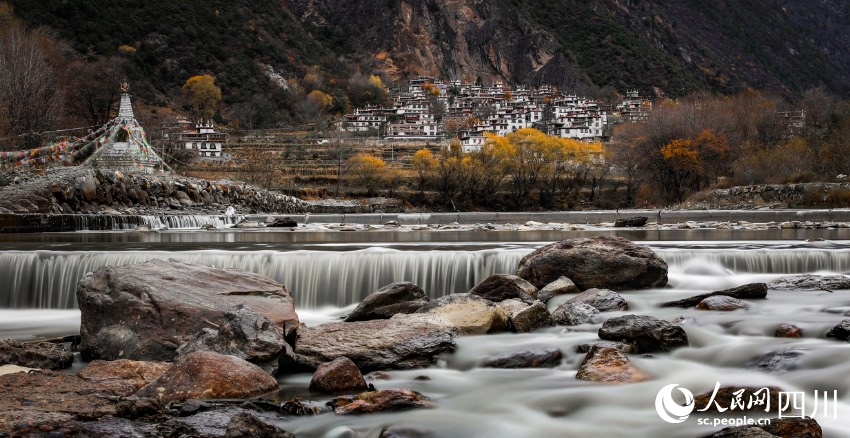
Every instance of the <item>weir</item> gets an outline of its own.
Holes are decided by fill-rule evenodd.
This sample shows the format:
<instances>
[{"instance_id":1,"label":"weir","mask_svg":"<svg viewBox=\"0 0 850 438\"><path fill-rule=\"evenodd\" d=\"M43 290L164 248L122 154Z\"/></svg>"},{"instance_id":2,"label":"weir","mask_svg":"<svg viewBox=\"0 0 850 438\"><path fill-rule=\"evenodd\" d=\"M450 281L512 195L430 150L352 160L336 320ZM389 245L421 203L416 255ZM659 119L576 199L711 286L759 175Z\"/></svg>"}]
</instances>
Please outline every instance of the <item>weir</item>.
<instances>
[{"instance_id":1,"label":"weir","mask_svg":"<svg viewBox=\"0 0 850 438\"><path fill-rule=\"evenodd\" d=\"M530 252L531 248L492 249L484 250L431 251L372 248L358 251L132 251L93 252L29 251L8 251L0 254L0 278L4 279L3 293L0 297L0 308L42 308L65 309L76 308L75 293L77 282L86 274L103 266L139 263L149 260L171 258L220 267L239 268L270 277L282 283L292 292L297 308L308 309L329 306L343 307L360 301L370 293L391 282L410 281L420 285L432 299L448 294L465 292L484 278L497 273L514 273L521 258ZM671 266L671 273L685 266L715 266L738 273L769 274L790 274L820 272L840 273L850 271L850 249L800 249L731 249L727 248L699 249L662 247L653 249Z\"/></svg>"}]
</instances>

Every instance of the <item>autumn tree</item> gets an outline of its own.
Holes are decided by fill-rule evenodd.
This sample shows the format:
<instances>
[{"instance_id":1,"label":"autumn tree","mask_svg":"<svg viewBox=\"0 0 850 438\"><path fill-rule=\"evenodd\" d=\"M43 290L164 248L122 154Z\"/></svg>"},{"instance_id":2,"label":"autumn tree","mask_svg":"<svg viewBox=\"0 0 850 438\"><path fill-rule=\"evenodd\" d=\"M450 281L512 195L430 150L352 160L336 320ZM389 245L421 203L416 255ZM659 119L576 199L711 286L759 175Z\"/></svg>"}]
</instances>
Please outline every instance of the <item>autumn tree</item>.
<instances>
[{"instance_id":1,"label":"autumn tree","mask_svg":"<svg viewBox=\"0 0 850 438\"><path fill-rule=\"evenodd\" d=\"M374 196L377 191L384 183L387 164L381 159L372 155L364 153L359 153L350 158L350 169L349 174L354 184L360 187L366 188L367 196Z\"/></svg>"},{"instance_id":2,"label":"autumn tree","mask_svg":"<svg viewBox=\"0 0 850 438\"><path fill-rule=\"evenodd\" d=\"M221 89L215 85L215 79L210 75L206 74L194 76L188 79L182 88L183 94L187 98L193 109L195 115L205 120L209 120L213 118L216 112L216 108L222 97Z\"/></svg>"},{"instance_id":3,"label":"autumn tree","mask_svg":"<svg viewBox=\"0 0 850 438\"><path fill-rule=\"evenodd\" d=\"M426 187L438 163L432 152L428 148L424 148L417 151L412 158L411 163L417 175L417 184L420 194L423 195Z\"/></svg>"}]
</instances>

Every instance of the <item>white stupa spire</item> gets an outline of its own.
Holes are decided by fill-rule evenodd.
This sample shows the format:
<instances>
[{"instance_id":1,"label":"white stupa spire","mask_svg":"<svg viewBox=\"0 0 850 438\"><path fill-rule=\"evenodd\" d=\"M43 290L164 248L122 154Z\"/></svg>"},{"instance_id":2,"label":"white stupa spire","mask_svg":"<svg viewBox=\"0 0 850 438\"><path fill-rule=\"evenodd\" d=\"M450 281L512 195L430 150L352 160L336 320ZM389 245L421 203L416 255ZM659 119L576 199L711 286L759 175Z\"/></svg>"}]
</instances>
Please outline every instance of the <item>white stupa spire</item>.
<instances>
[{"instance_id":1,"label":"white stupa spire","mask_svg":"<svg viewBox=\"0 0 850 438\"><path fill-rule=\"evenodd\" d=\"M118 115L119 118L135 118L133 111L130 97L129 92L129 84L125 82L121 84L121 93L122 91Z\"/></svg>"}]
</instances>

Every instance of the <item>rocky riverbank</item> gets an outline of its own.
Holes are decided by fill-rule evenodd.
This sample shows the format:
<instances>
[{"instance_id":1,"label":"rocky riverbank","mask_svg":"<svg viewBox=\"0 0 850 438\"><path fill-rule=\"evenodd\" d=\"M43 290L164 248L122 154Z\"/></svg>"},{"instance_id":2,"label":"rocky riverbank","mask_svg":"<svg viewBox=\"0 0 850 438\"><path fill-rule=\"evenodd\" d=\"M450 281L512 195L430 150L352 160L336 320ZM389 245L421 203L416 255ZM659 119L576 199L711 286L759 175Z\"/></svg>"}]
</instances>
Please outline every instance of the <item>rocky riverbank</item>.
<instances>
[{"instance_id":1,"label":"rocky riverbank","mask_svg":"<svg viewBox=\"0 0 850 438\"><path fill-rule=\"evenodd\" d=\"M414 283L393 283L365 298L345 319L304 328L293 304L292 293L286 286L250 272L167 260L100 269L82 278L76 291L82 315L79 347L88 364L77 376L46 370L67 368L69 353L53 344L0 343L0 363L43 370L0 369L0 393L0 436L291 436L280 423L298 416L367 414L439 407L441 396L399 387L380 387L381 372L421 368L452 356L463 337L499 333L528 333L559 325L566 331L589 322L602 323L593 340L578 348L584 359L575 365L575 379L591 385L614 384L627 385L663 379L657 368L633 359L688 348L705 340L692 341L683 327L694 322L685 318L670 321L643 314L649 309L630 309L630 292L667 285L668 265L649 249L614 236L562 241L545 246L523 258L516 272L492 275L468 291L432 300ZM767 284L755 283L658 304L714 312L740 312L771 298L769 290L822 290L847 287L847 278L809 276ZM520 349L510 348L477 364L483 368L525 369L573 366L564 358L576 352L540 345ZM817 423L810 419L782 419L768 427L731 430L711 436L823 436ZM280 398L278 382L273 376L311 371L309 399L330 400L325 403ZM380 437L437 436L434 431L385 425ZM848 341L850 320L844 320L825 335L827 342ZM719 402L728 405L738 387L721 387ZM789 327L777 327L777 336L787 336Z\"/></svg>"}]
</instances>

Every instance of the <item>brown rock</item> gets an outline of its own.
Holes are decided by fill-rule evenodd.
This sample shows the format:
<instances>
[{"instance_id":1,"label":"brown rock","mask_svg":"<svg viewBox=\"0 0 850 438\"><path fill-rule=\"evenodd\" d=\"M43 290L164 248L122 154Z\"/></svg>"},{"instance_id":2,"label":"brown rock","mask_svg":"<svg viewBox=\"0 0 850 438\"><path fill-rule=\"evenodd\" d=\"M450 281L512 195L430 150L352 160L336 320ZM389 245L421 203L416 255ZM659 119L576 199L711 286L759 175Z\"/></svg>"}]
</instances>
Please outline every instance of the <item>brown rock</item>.
<instances>
[{"instance_id":1,"label":"brown rock","mask_svg":"<svg viewBox=\"0 0 850 438\"><path fill-rule=\"evenodd\" d=\"M62 344L51 343L47 342L31 343L24 344L10 339L4 339L0 341L0 365L10 364L24 367L42 369L61 370L71 366L74 359L73 354Z\"/></svg>"},{"instance_id":2,"label":"brown rock","mask_svg":"<svg viewBox=\"0 0 850 438\"><path fill-rule=\"evenodd\" d=\"M530 304L537 300L538 292L536 287L522 278L513 275L501 274L497 274L489 277L480 282L469 291L469 295L476 295L486 299L497 303L507 299L519 299L528 304Z\"/></svg>"},{"instance_id":3,"label":"brown rock","mask_svg":"<svg viewBox=\"0 0 850 438\"><path fill-rule=\"evenodd\" d=\"M480 363L480 367L514 369L521 368L552 368L558 366L563 358L563 354L559 349L552 347L511 352L486 358Z\"/></svg>"},{"instance_id":4,"label":"brown rock","mask_svg":"<svg viewBox=\"0 0 850 438\"><path fill-rule=\"evenodd\" d=\"M714 295L716 296L711 296L704 299L696 306L696 309L710 311L732 311L742 309L747 310L750 306L743 301L732 297L720 295Z\"/></svg>"},{"instance_id":5,"label":"brown rock","mask_svg":"<svg viewBox=\"0 0 850 438\"><path fill-rule=\"evenodd\" d=\"M546 327L551 327L553 323L552 317L545 304L540 301L535 301L530 305L525 303L518 299L508 299L497 304L505 313L508 317L508 325L514 331L520 333L525 333Z\"/></svg>"},{"instance_id":6,"label":"brown rock","mask_svg":"<svg viewBox=\"0 0 850 438\"><path fill-rule=\"evenodd\" d=\"M364 378L354 362L345 357L338 357L332 361L320 364L314 373L310 383L309 389L313 391L331 393L337 392L356 391L366 390L368 387Z\"/></svg>"},{"instance_id":7,"label":"brown rock","mask_svg":"<svg viewBox=\"0 0 850 438\"><path fill-rule=\"evenodd\" d=\"M587 304L581 303L565 303L557 307L552 313L553 322L558 325L573 326L591 322L594 316L600 313L598 309Z\"/></svg>"},{"instance_id":8,"label":"brown rock","mask_svg":"<svg viewBox=\"0 0 850 438\"><path fill-rule=\"evenodd\" d=\"M117 395L126 396L132 394L160 377L171 367L171 363L134 361L125 359L120 359L113 361L96 360L91 362L78 373L78 377L102 388L106 388Z\"/></svg>"},{"instance_id":9,"label":"brown rock","mask_svg":"<svg viewBox=\"0 0 850 438\"><path fill-rule=\"evenodd\" d=\"M253 414L246 412L234 415L231 419L225 434L225 438L295 438L294 435L270 423L265 421Z\"/></svg>"},{"instance_id":10,"label":"brown rock","mask_svg":"<svg viewBox=\"0 0 850 438\"><path fill-rule=\"evenodd\" d=\"M564 276L572 280L579 289L604 288L615 290L623 290L662 287L667 284L667 264L650 249L633 243L620 237L599 236L601 237L572 239L554 243L538 249L521 259L516 274L538 287L542 287Z\"/></svg>"},{"instance_id":11,"label":"brown rock","mask_svg":"<svg viewBox=\"0 0 850 438\"><path fill-rule=\"evenodd\" d=\"M335 400L335 413L340 415L351 414L360 414L406 410L417 408L429 408L434 405L425 397L420 393L407 389L387 389L361 393L354 398L345 397L341 397Z\"/></svg>"},{"instance_id":12,"label":"brown rock","mask_svg":"<svg viewBox=\"0 0 850 438\"><path fill-rule=\"evenodd\" d=\"M802 338L802 329L796 325L784 323L779 325L776 330L774 335L775 337L790 338Z\"/></svg>"},{"instance_id":13,"label":"brown rock","mask_svg":"<svg viewBox=\"0 0 850 438\"><path fill-rule=\"evenodd\" d=\"M483 334L502 331L507 327L508 318L504 311L494 303L476 295L460 294L452 294L433 300L418 310L416 314L426 314L433 315L448 321L458 327L463 334L470 335Z\"/></svg>"},{"instance_id":14,"label":"brown rock","mask_svg":"<svg viewBox=\"0 0 850 438\"><path fill-rule=\"evenodd\" d=\"M623 342L633 345L639 353L648 353L658 351L668 351L689 345L687 334L681 327L651 316L643 315L626 315L619 317L611 318L605 321L598 332L600 338L608 341Z\"/></svg>"},{"instance_id":15,"label":"brown rock","mask_svg":"<svg viewBox=\"0 0 850 438\"><path fill-rule=\"evenodd\" d=\"M224 269L172 260L154 260L145 263L115 267L104 267L85 277L78 284L77 297L81 313L81 352L85 360L100 359L113 360L123 358L139 360L168 361L175 359L177 347L215 322L224 319L225 313L240 304L271 321L292 342L299 324L292 298L284 286L265 277L238 269Z\"/></svg>"},{"instance_id":16,"label":"brown rock","mask_svg":"<svg viewBox=\"0 0 850 438\"><path fill-rule=\"evenodd\" d=\"M615 348L600 346L593 346L587 354L580 367L576 376L576 379L606 383L635 383L651 379L649 375L634 366L629 360L627 356Z\"/></svg>"},{"instance_id":17,"label":"brown rock","mask_svg":"<svg viewBox=\"0 0 850 438\"><path fill-rule=\"evenodd\" d=\"M569 278L562 276L547 285L538 291L538 299L543 302L546 302L550 299L555 296L570 294L578 294L581 292Z\"/></svg>"},{"instance_id":18,"label":"brown rock","mask_svg":"<svg viewBox=\"0 0 850 438\"><path fill-rule=\"evenodd\" d=\"M726 296L741 299L762 299L766 298L768 290L767 284L763 283L751 283L729 289L707 293L679 300L662 303L660 307L691 307L695 306L707 298L717 296Z\"/></svg>"},{"instance_id":19,"label":"brown rock","mask_svg":"<svg viewBox=\"0 0 850 438\"><path fill-rule=\"evenodd\" d=\"M366 297L352 312L346 319L346 322L362 321L376 319L387 319L398 313L413 313L430 301L423 290L419 286L409 282L400 282L387 285Z\"/></svg>"},{"instance_id":20,"label":"brown rock","mask_svg":"<svg viewBox=\"0 0 850 438\"><path fill-rule=\"evenodd\" d=\"M158 379L137 392L137 397L156 397L165 402L207 398L250 398L279 389L276 380L257 366L238 358L210 352L194 352L182 358Z\"/></svg>"}]
</instances>

